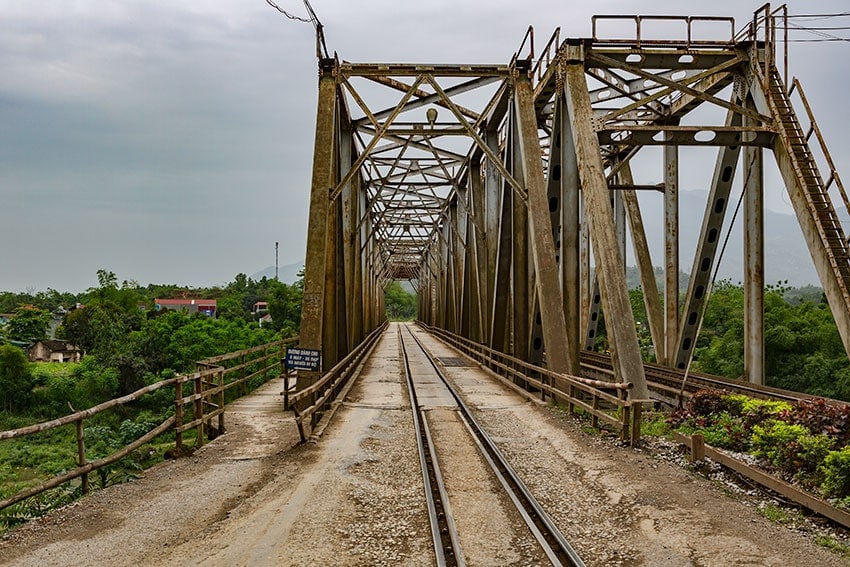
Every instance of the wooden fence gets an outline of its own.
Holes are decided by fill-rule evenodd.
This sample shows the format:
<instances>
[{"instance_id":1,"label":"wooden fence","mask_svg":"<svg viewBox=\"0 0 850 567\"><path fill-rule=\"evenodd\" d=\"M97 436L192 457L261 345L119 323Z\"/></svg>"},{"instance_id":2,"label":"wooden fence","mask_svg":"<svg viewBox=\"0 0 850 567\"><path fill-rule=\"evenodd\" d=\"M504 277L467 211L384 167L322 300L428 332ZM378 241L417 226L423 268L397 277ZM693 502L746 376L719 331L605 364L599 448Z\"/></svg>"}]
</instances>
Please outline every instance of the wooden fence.
<instances>
[{"instance_id":1,"label":"wooden fence","mask_svg":"<svg viewBox=\"0 0 850 567\"><path fill-rule=\"evenodd\" d=\"M621 439L633 445L640 439L641 418L643 403L652 404L651 400L637 400L627 398L631 383L616 383L557 373L511 356L461 336L417 322L421 326L492 372L511 385L520 387L527 392L533 390L544 400L552 400L565 405L570 413L576 413L579 409L588 414L594 427L598 427L600 422L607 424L620 434Z\"/></svg>"},{"instance_id":2,"label":"wooden fence","mask_svg":"<svg viewBox=\"0 0 850 567\"><path fill-rule=\"evenodd\" d=\"M193 428L197 430L196 443L199 447L204 441L204 433L215 435L224 433L224 412L225 392L238 387L238 397L247 393L247 381L260 376L264 380L285 374L283 364L286 348L298 342L298 337L283 340L203 360L197 363L197 370L194 374L181 375L149 385L130 394L60 418L12 430L0 431L0 441L22 437L73 424L76 430L77 462L74 469L54 477L43 483L19 492L0 501L0 510L77 478L81 478L81 491L86 494L89 490L88 474L122 459L140 447L173 428L176 433L176 445L182 448L184 432ZM175 387L175 413L144 435L109 456L93 461L87 461L86 452L84 420L101 413L138 400L155 391L171 386ZM186 394L187 385L191 386L191 392Z\"/></svg>"}]
</instances>

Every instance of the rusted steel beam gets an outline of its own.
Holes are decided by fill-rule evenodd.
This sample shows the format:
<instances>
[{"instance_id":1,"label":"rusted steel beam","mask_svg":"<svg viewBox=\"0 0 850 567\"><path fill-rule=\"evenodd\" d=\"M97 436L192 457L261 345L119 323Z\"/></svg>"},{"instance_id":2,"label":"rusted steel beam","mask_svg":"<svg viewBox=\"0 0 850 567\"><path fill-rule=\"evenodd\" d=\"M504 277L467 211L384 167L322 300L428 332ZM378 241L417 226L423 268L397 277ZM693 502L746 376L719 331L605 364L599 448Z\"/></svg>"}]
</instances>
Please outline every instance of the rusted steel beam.
<instances>
[{"instance_id":1,"label":"rusted steel beam","mask_svg":"<svg viewBox=\"0 0 850 567\"><path fill-rule=\"evenodd\" d=\"M607 329L614 352L615 375L618 380L631 382L636 385L630 395L638 399L649 399L649 393L642 364L634 320L629 299L622 259L620 255L599 144L591 125L592 109L589 98L581 53L571 45L569 62L564 66L565 92L568 110L573 126L572 130L577 157L578 169L590 223L590 228L597 268L599 272L603 306L606 314Z\"/></svg>"},{"instance_id":2,"label":"rusted steel beam","mask_svg":"<svg viewBox=\"0 0 850 567\"><path fill-rule=\"evenodd\" d=\"M334 163L336 132L336 97L337 91L333 63L326 61L321 67L315 141L313 157L313 167L307 240L300 334L302 347L321 350L323 345L326 291L327 252L332 235L328 235L329 207L330 203L329 194L334 184ZM299 390L308 387L318 378L318 373L299 371L296 384ZM309 422L306 427L311 427Z\"/></svg>"},{"instance_id":3,"label":"rusted steel beam","mask_svg":"<svg viewBox=\"0 0 850 567\"><path fill-rule=\"evenodd\" d=\"M511 72L511 67L507 65L463 64L417 64L395 63L356 63L342 62L339 66L340 74L347 77L357 76L362 77L415 77L424 73L445 77L508 77Z\"/></svg>"},{"instance_id":4,"label":"rusted steel beam","mask_svg":"<svg viewBox=\"0 0 850 567\"><path fill-rule=\"evenodd\" d=\"M765 281L764 268L764 181L762 149L753 147L743 147L744 181L744 346L744 371L749 382L762 385L765 381L764 317L764 287ZM751 124L750 117L744 117L744 126Z\"/></svg>"},{"instance_id":5,"label":"rusted steel beam","mask_svg":"<svg viewBox=\"0 0 850 567\"><path fill-rule=\"evenodd\" d=\"M650 333L658 362L663 365L667 363L664 351L664 321L660 298L642 217L635 190L624 190L623 195L624 203L628 217L630 230L647 316ZM631 168L627 162L621 169L619 175L623 183L627 185L633 183Z\"/></svg>"},{"instance_id":6,"label":"rusted steel beam","mask_svg":"<svg viewBox=\"0 0 850 567\"><path fill-rule=\"evenodd\" d=\"M570 351L576 348L568 341L566 322L564 318L564 300L560 282L554 239L552 233L552 219L549 210L549 200L540 157L540 140L537 133L537 120L530 77L521 72L514 84L514 101L517 123L519 147L523 176L528 192L528 214L531 255L534 265L535 285L540 306L541 325L543 329L543 342L546 347L546 363L548 368L556 372L569 372L571 358Z\"/></svg>"},{"instance_id":7,"label":"rusted steel beam","mask_svg":"<svg viewBox=\"0 0 850 567\"><path fill-rule=\"evenodd\" d=\"M531 310L529 246L529 212L527 204L514 196L512 203L512 291L511 296L513 307L511 311L512 317L512 352L514 356L523 360L527 360L530 337ZM520 132L519 116L514 107L510 123L512 140L511 152L506 158L512 162L512 172L521 184L525 184L525 171L523 139L524 132ZM540 163L538 146L534 158ZM538 141L535 122L534 140L537 145ZM523 186L524 191L527 195L528 187Z\"/></svg>"},{"instance_id":8,"label":"rusted steel beam","mask_svg":"<svg viewBox=\"0 0 850 567\"><path fill-rule=\"evenodd\" d=\"M556 94L556 102L551 154L553 162L557 158L559 169L554 172L551 164L549 173L552 192L558 194L560 198L558 209L560 213L559 227L557 234L562 292L568 349L566 354L568 361L566 372L572 375L578 375L580 370L581 308L580 234L581 230L580 215L580 183L574 143L569 119L562 90Z\"/></svg>"},{"instance_id":9,"label":"rusted steel beam","mask_svg":"<svg viewBox=\"0 0 850 567\"><path fill-rule=\"evenodd\" d=\"M679 171L678 148L672 145L664 145L664 181L665 185L664 202L664 228L665 268L664 301L665 322L664 329L665 342L664 351L666 360L671 360L675 355L679 333L679 193Z\"/></svg>"},{"instance_id":10,"label":"rusted steel beam","mask_svg":"<svg viewBox=\"0 0 850 567\"><path fill-rule=\"evenodd\" d=\"M748 128L727 128L712 126L680 126L672 127L660 125L654 126L617 126L605 127L598 131L600 145L643 146L727 146L735 145L765 147L771 147L776 134L772 129L755 126Z\"/></svg>"}]
</instances>

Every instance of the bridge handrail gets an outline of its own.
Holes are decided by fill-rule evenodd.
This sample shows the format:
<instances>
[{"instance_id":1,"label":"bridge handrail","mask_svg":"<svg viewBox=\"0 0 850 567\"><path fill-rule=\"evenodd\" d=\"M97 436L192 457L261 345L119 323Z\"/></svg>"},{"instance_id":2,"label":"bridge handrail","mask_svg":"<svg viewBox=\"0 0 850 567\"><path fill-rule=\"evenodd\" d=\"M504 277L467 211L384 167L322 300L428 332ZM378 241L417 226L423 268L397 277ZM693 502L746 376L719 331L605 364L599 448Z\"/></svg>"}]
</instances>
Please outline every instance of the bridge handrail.
<instances>
[{"instance_id":1,"label":"bridge handrail","mask_svg":"<svg viewBox=\"0 0 850 567\"><path fill-rule=\"evenodd\" d=\"M183 374L148 385L124 396L112 399L92 407L51 420L0 432L0 441L28 436L71 424L76 425L77 465L74 469L55 476L36 486L28 488L0 501L0 510L82 476L82 493L88 493L88 473L109 465L122 459L143 445L173 428L176 433L178 447L182 445L182 432L192 428L198 428L197 445L203 444L204 422L209 427L211 418L219 417L219 432L223 430L224 392L236 386L243 385L249 380L260 375L266 375L278 366L282 369L282 359L286 348L299 340L298 337L277 341L206 359L197 363L199 371L189 374ZM144 435L106 457L93 461L86 461L85 439L83 423L86 419L116 407L126 405L162 388L175 386L175 414L170 416ZM183 405L192 404L194 409L192 421L183 424ZM239 371L242 375L234 381L224 383L224 375ZM183 397L182 386L190 381L194 386L192 394ZM240 364L227 368L218 364L239 358ZM216 406L213 412L204 412L205 404ZM256 370L248 374L247 369L256 364L262 365ZM262 352L262 356L246 359L252 355ZM218 403L211 402L214 396Z\"/></svg>"},{"instance_id":2,"label":"bridge handrail","mask_svg":"<svg viewBox=\"0 0 850 567\"><path fill-rule=\"evenodd\" d=\"M544 400L548 395L551 399L566 401L569 413L574 413L576 408L580 408L591 416L592 426L597 427L600 419L619 431L621 439L633 445L639 442L642 405L646 400L626 399L626 395L632 384L600 381L554 372L540 366L535 365L448 331L416 321L422 327L505 379L511 376L510 383L517 387L519 382L539 389ZM600 407L602 401L617 407L620 419ZM547 378L548 382L534 377L533 374ZM603 390L614 390L616 395L609 393Z\"/></svg>"},{"instance_id":3,"label":"bridge handrail","mask_svg":"<svg viewBox=\"0 0 850 567\"><path fill-rule=\"evenodd\" d=\"M388 325L389 321L385 321L382 325L373 330L357 347L314 383L289 397L288 406L294 413L302 443L307 441L307 433L304 427L304 421L309 420L311 427L315 426L315 415L327 406L329 402L337 396L360 363ZM297 407L305 400L310 400L310 405L304 408Z\"/></svg>"}]
</instances>

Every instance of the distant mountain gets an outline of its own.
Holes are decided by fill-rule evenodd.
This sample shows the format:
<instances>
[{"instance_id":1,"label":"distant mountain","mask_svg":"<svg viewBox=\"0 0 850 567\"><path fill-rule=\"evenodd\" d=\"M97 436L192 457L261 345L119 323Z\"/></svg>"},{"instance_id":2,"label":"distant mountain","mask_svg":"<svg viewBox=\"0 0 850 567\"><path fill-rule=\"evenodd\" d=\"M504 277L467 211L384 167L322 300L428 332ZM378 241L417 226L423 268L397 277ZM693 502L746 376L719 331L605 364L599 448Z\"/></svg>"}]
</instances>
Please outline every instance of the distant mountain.
<instances>
[{"instance_id":1,"label":"distant mountain","mask_svg":"<svg viewBox=\"0 0 850 567\"><path fill-rule=\"evenodd\" d=\"M296 282L298 278L298 274L304 266L303 262L283 265L279 267L278 274L279 281L288 284L292 284ZM275 275L275 266L270 266L250 276L251 279L257 281L265 277L268 279L274 279Z\"/></svg>"}]
</instances>

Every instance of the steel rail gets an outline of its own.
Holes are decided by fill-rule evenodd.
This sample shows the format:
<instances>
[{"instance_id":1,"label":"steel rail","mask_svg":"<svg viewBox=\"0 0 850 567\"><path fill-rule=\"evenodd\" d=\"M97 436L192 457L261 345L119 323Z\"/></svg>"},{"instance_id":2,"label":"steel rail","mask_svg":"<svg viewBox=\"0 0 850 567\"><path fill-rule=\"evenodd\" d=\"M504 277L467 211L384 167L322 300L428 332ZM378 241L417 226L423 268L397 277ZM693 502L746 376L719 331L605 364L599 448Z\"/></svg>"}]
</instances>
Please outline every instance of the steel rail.
<instances>
[{"instance_id":1,"label":"steel rail","mask_svg":"<svg viewBox=\"0 0 850 567\"><path fill-rule=\"evenodd\" d=\"M418 402L407 353L400 326L398 335L408 389L417 441L419 457L425 492L436 562L439 567L466 565L453 519L447 493L438 462L426 416Z\"/></svg>"},{"instance_id":2,"label":"steel rail","mask_svg":"<svg viewBox=\"0 0 850 567\"><path fill-rule=\"evenodd\" d=\"M481 452L528 527L553 565L562 566L584 567L584 562L563 535L511 466L493 441L474 417L471 411L436 363L433 356L407 326L408 333L425 355L434 370L458 405L460 417L472 435Z\"/></svg>"},{"instance_id":3,"label":"steel rail","mask_svg":"<svg viewBox=\"0 0 850 567\"><path fill-rule=\"evenodd\" d=\"M691 394L702 389L712 389L727 390L757 398L793 402L818 396L809 395L767 386L700 373L689 372L684 388L684 393ZM675 388L676 392L681 389L685 371L646 363L644 365L648 384L650 389ZM581 355L581 368L593 374L613 375L610 356L595 352L583 351Z\"/></svg>"}]
</instances>

